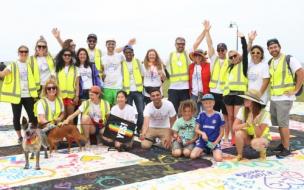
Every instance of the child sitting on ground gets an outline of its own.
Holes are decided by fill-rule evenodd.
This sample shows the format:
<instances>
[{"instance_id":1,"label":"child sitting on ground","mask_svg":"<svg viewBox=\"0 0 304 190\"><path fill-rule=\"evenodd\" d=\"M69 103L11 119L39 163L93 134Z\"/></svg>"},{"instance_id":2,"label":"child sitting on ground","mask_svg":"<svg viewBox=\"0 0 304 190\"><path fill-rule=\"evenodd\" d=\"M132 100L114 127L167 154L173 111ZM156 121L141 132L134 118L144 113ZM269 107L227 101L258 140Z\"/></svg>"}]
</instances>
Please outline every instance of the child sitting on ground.
<instances>
[{"instance_id":1,"label":"child sitting on ground","mask_svg":"<svg viewBox=\"0 0 304 190\"><path fill-rule=\"evenodd\" d=\"M196 106L194 102L190 100L185 100L187 101L183 101L179 107L179 113L182 117L178 119L177 119L172 128L173 130L173 139L174 139L172 147L172 155L175 157L179 157L183 155L186 157L189 157L193 148L194 148L194 143L198 137L195 133L195 118L193 117L196 113Z\"/></svg>"},{"instance_id":2,"label":"child sitting on ground","mask_svg":"<svg viewBox=\"0 0 304 190\"><path fill-rule=\"evenodd\" d=\"M220 162L222 161L222 153L220 145L220 142L223 136L224 132L224 119L222 114L218 112L213 109L215 102L213 94L205 94L202 98L202 103L205 110L199 114L196 120L195 132L200 136L196 143L195 147L191 153L190 158L195 159L201 156L204 152L208 154L212 152L214 157L215 161Z\"/></svg>"}]
</instances>

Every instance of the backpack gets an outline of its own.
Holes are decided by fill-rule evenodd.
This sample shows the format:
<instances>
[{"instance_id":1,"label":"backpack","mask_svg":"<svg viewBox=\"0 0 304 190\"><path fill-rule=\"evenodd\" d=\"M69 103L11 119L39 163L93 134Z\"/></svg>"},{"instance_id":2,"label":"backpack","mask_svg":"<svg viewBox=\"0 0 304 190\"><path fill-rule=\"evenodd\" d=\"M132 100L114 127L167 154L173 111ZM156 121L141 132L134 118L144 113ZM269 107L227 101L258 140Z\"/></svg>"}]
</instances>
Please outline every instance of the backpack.
<instances>
[{"instance_id":1,"label":"backpack","mask_svg":"<svg viewBox=\"0 0 304 190\"><path fill-rule=\"evenodd\" d=\"M289 70L292 75L292 71L290 67L290 58L293 56L289 55L285 55L287 56L285 57L288 67ZM304 84L302 84L300 88L296 94L294 95L296 96L300 96L302 94L303 90L303 86ZM292 77L294 78L294 79L295 84L297 80L297 76L296 75ZM273 58L272 58L268 61L268 65L270 66L271 62Z\"/></svg>"}]
</instances>

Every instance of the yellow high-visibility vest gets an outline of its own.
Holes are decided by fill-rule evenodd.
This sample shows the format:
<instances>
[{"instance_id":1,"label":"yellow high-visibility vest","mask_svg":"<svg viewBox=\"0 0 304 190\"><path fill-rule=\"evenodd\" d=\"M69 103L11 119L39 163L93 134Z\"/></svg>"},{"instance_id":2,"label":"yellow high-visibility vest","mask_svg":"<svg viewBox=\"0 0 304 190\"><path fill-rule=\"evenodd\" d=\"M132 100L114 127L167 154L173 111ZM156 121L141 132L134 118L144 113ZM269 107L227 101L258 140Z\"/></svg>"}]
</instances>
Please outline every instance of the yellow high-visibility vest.
<instances>
[{"instance_id":1,"label":"yellow high-visibility vest","mask_svg":"<svg viewBox=\"0 0 304 190\"><path fill-rule=\"evenodd\" d=\"M143 83L141 71L140 62L138 59L133 58L132 61L133 76L134 78L137 91L142 92L143 90ZM123 78L123 88L129 95L130 89L130 76L127 64L129 64L125 61L122 62Z\"/></svg>"},{"instance_id":2,"label":"yellow high-visibility vest","mask_svg":"<svg viewBox=\"0 0 304 190\"><path fill-rule=\"evenodd\" d=\"M76 95L76 82L77 68L74 66L69 66L68 72L67 76L64 69L64 68L60 71L57 74L58 84L61 91L61 97L64 98L68 98L73 99Z\"/></svg>"},{"instance_id":3,"label":"yellow high-visibility vest","mask_svg":"<svg viewBox=\"0 0 304 190\"><path fill-rule=\"evenodd\" d=\"M219 81L219 89L223 90L224 88L225 83L226 79L226 73L229 63L228 64L228 59L226 58L223 63L221 67L220 65L220 61L218 57L217 57L214 63L214 65L211 74L211 78L209 84L209 88L214 89L216 89Z\"/></svg>"},{"instance_id":4,"label":"yellow high-visibility vest","mask_svg":"<svg viewBox=\"0 0 304 190\"><path fill-rule=\"evenodd\" d=\"M109 114L110 108L110 106L108 102L101 99L99 104L101 116L101 120L102 118L104 125L106 121L106 115ZM81 106L83 106L84 110L83 108L83 113L81 114L88 115L89 113L89 108L91 100L90 99L85 101L84 101Z\"/></svg>"},{"instance_id":5,"label":"yellow high-visibility vest","mask_svg":"<svg viewBox=\"0 0 304 190\"><path fill-rule=\"evenodd\" d=\"M247 91L247 87L248 81L246 77L244 76L243 71L243 63L241 62L234 66L230 72L229 74L229 67L226 71L227 79L225 83L223 95L228 95L230 91L234 91L245 92Z\"/></svg>"},{"instance_id":6,"label":"yellow high-visibility vest","mask_svg":"<svg viewBox=\"0 0 304 190\"><path fill-rule=\"evenodd\" d=\"M55 120L61 115L63 106L63 102L61 98L57 97L56 96L55 103L55 112L53 113L50 106L49 106L46 98L43 98L39 100L39 101L35 103L34 108L34 113L36 117L38 116L38 112L37 107L38 103L41 102L45 111L45 117L47 121L51 121Z\"/></svg>"},{"instance_id":7,"label":"yellow high-visibility vest","mask_svg":"<svg viewBox=\"0 0 304 190\"><path fill-rule=\"evenodd\" d=\"M40 73L39 66L37 62L37 57L35 56L31 56L30 59L30 64L32 69L36 84L38 90L39 88L40 90L40 81L41 83L40 77ZM55 70L55 66L53 58L48 54L46 57L46 59L50 73L53 73Z\"/></svg>"},{"instance_id":8,"label":"yellow high-visibility vest","mask_svg":"<svg viewBox=\"0 0 304 190\"><path fill-rule=\"evenodd\" d=\"M101 77L102 73L102 65L101 67L102 63L102 59L101 59L102 57L102 53L100 49L96 48L94 50L94 62L97 69L99 73L100 77ZM92 50L88 49L86 50L89 52Z\"/></svg>"},{"instance_id":9,"label":"yellow high-visibility vest","mask_svg":"<svg viewBox=\"0 0 304 190\"><path fill-rule=\"evenodd\" d=\"M285 55L282 55L276 68L275 70L274 65L274 60L271 61L269 70L270 76L270 84L271 90L270 88L271 95L275 96L279 96L284 94L287 91L295 90L295 84L292 73L291 72L288 68L286 57Z\"/></svg>"},{"instance_id":10,"label":"yellow high-visibility vest","mask_svg":"<svg viewBox=\"0 0 304 190\"><path fill-rule=\"evenodd\" d=\"M0 94L0 101L2 102L6 102L15 104L19 104L21 100L21 95L20 76L19 69L17 65L18 64L14 62L12 63L11 64L11 73L6 76L5 77L2 86ZM27 61L27 67L28 81L28 85L30 96L34 98L38 97L38 95L34 77L31 68Z\"/></svg>"},{"instance_id":11,"label":"yellow high-visibility vest","mask_svg":"<svg viewBox=\"0 0 304 190\"><path fill-rule=\"evenodd\" d=\"M170 81L172 85L172 83L181 82L185 82L189 80L188 70L188 66L190 63L190 62L185 51L182 54L181 52L179 59L176 52L172 52L170 55L170 76ZM181 62L182 65L180 66L179 67L178 62Z\"/></svg>"}]
</instances>

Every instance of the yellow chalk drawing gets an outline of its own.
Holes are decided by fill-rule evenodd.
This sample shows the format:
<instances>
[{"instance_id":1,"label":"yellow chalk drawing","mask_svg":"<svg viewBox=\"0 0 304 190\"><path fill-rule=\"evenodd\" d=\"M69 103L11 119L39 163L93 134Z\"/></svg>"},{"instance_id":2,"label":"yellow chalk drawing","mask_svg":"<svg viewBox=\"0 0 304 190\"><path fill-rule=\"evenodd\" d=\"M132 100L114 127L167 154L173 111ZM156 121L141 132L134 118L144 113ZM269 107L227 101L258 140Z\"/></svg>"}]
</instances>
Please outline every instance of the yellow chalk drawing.
<instances>
[{"instance_id":1,"label":"yellow chalk drawing","mask_svg":"<svg viewBox=\"0 0 304 190\"><path fill-rule=\"evenodd\" d=\"M94 161L103 160L104 158L100 156L93 156L86 155L82 156L80 160L83 162L87 162Z\"/></svg>"},{"instance_id":2,"label":"yellow chalk drawing","mask_svg":"<svg viewBox=\"0 0 304 190\"><path fill-rule=\"evenodd\" d=\"M218 179L206 179L201 181L200 181L195 184L198 186L198 187L203 189L204 188L212 189L217 190L225 190L225 188L222 180Z\"/></svg>"},{"instance_id":3,"label":"yellow chalk drawing","mask_svg":"<svg viewBox=\"0 0 304 190\"><path fill-rule=\"evenodd\" d=\"M45 168L40 168L42 169L38 171L41 172L43 172L44 175L29 175L27 176L25 175L31 172L37 172L37 170L23 170L25 169L18 167L20 166L8 166L0 170L0 175L2 172L6 172L10 170L19 171L26 173L23 175L18 179L7 181L0 180L0 186L12 186L17 185L25 181L30 180L37 179L50 178L55 176L56 172L57 171Z\"/></svg>"}]
</instances>

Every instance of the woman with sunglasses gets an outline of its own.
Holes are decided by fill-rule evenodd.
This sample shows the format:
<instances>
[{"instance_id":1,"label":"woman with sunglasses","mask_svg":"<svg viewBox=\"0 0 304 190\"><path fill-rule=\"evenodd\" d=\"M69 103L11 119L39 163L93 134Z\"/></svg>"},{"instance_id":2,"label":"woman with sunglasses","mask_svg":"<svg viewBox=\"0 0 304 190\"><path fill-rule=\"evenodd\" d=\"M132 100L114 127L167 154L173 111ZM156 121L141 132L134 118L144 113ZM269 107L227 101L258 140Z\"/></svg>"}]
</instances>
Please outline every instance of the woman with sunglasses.
<instances>
[{"instance_id":1,"label":"woman with sunglasses","mask_svg":"<svg viewBox=\"0 0 304 190\"><path fill-rule=\"evenodd\" d=\"M13 121L14 127L18 137L18 143L20 144L22 141L21 129L20 120L22 107L23 105L25 109L29 118L29 122L34 123L32 122L37 122L33 110L34 102L34 98L38 98L38 95L35 81L31 66L28 62L28 56L29 50L27 46L21 45L18 49L18 53L19 59L15 62L13 62L2 71L0 71L0 78L4 78L4 80L0 92L0 101L5 102L11 103L12 107L13 115Z\"/></svg>"},{"instance_id":2,"label":"woman with sunglasses","mask_svg":"<svg viewBox=\"0 0 304 190\"><path fill-rule=\"evenodd\" d=\"M74 65L73 66L72 57L72 51L68 49L62 49L58 54L56 58L56 67L55 71L57 76L58 84L61 91L61 96L63 99L63 101L65 109L65 117L67 117L73 113L75 109L75 106L78 105L79 101L79 76L80 76L78 68Z\"/></svg>"},{"instance_id":3,"label":"woman with sunglasses","mask_svg":"<svg viewBox=\"0 0 304 190\"><path fill-rule=\"evenodd\" d=\"M247 78L248 56L247 44L244 35L238 31L238 37L242 38L241 39L242 47L242 55L233 49L228 52L229 61L229 65L225 73L225 81L223 94L224 98L224 101L228 115L228 124L229 128L232 133L232 137L231 144L234 145L235 143L235 136L232 130L232 126L234 122L236 114L237 114L240 107L243 103L243 99L237 95L243 95L247 90L248 79Z\"/></svg>"},{"instance_id":4,"label":"woman with sunglasses","mask_svg":"<svg viewBox=\"0 0 304 190\"><path fill-rule=\"evenodd\" d=\"M266 105L268 100L268 89L267 87L269 83L270 77L269 71L269 67L266 61L264 61L264 51L262 47L258 45L251 46L254 40L257 35L256 31L251 31L248 36L249 40L248 46L249 52L250 50L251 59L248 65L248 73L247 71L248 79L248 89L253 89L259 91L261 100L265 103L263 104Z\"/></svg>"},{"instance_id":5,"label":"woman with sunglasses","mask_svg":"<svg viewBox=\"0 0 304 190\"><path fill-rule=\"evenodd\" d=\"M77 110L64 121L63 124L67 124L80 114L82 114L81 119L81 123L82 129L86 138L89 139L89 136L93 134L99 134L102 136L103 132L103 128L109 115L110 111L110 106L108 102L100 98L102 93L101 94L101 90L99 86L93 86L90 88L89 97L91 98L83 102L82 103ZM86 146L90 146L90 142L88 139Z\"/></svg>"},{"instance_id":6,"label":"woman with sunglasses","mask_svg":"<svg viewBox=\"0 0 304 190\"><path fill-rule=\"evenodd\" d=\"M50 77L45 83L45 84L42 89L41 98L37 103L37 107L35 107L35 113L38 119L38 123L45 129L46 129L55 125L62 121L64 117L64 107L63 102L60 96L60 90L58 87L55 77ZM47 122L52 122L50 123L46 125Z\"/></svg>"},{"instance_id":7,"label":"woman with sunglasses","mask_svg":"<svg viewBox=\"0 0 304 190\"><path fill-rule=\"evenodd\" d=\"M41 36L39 40L36 43L35 49L35 53L34 55L30 57L31 67L33 68L33 72L37 87L37 89L41 90L42 89L41 87L45 85L46 81L50 78L51 75L55 73L55 67L53 59L51 55L49 54L46 40Z\"/></svg>"},{"instance_id":8,"label":"woman with sunglasses","mask_svg":"<svg viewBox=\"0 0 304 190\"><path fill-rule=\"evenodd\" d=\"M76 60L77 60L75 65L78 67L80 75L80 81L79 83L80 93L79 95L81 100L85 100L89 99L89 92L91 87L96 85L97 86L101 87L100 79L99 77L99 73L94 63L90 62L89 56L87 50L84 48L80 48L77 52Z\"/></svg>"},{"instance_id":9,"label":"woman with sunglasses","mask_svg":"<svg viewBox=\"0 0 304 190\"><path fill-rule=\"evenodd\" d=\"M149 49L146 54L144 61L143 73L144 77L143 81L144 91L144 101L146 105L151 102L149 93L151 88L156 87L161 89L162 84L166 79L166 77L165 72L163 67L163 63L160 58L159 55L155 49Z\"/></svg>"}]
</instances>

